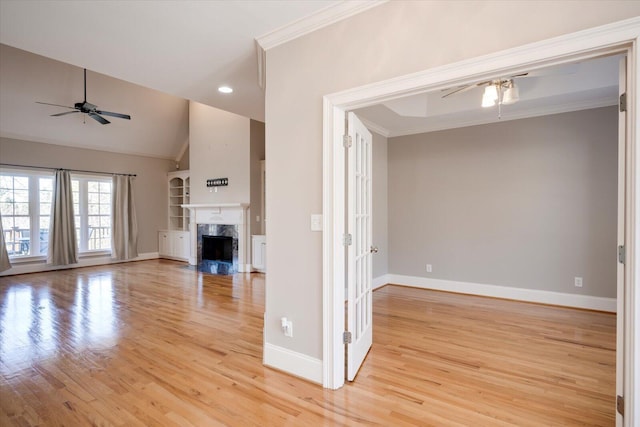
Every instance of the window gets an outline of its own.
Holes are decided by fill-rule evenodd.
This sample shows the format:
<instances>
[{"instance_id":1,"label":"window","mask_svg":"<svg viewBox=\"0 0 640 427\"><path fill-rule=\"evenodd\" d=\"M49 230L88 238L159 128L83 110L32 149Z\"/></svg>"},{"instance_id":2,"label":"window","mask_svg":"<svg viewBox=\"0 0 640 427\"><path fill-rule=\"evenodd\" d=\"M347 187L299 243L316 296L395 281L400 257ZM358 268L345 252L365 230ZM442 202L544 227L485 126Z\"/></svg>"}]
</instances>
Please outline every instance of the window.
<instances>
[{"instance_id":1,"label":"window","mask_svg":"<svg viewBox=\"0 0 640 427\"><path fill-rule=\"evenodd\" d=\"M50 219L53 189L53 173L45 172L37 173L31 172L2 170L0 174L0 210L6 246L9 255L12 259L30 256L46 256L48 248ZM111 251L111 178L72 174L72 185L74 208L74 216L79 253L98 251Z\"/></svg>"},{"instance_id":2,"label":"window","mask_svg":"<svg viewBox=\"0 0 640 427\"><path fill-rule=\"evenodd\" d=\"M74 175L72 180L76 233L78 244L79 252L111 250L111 182L109 178L82 177Z\"/></svg>"},{"instance_id":3,"label":"window","mask_svg":"<svg viewBox=\"0 0 640 427\"><path fill-rule=\"evenodd\" d=\"M0 210L6 247L10 257L38 256L46 255L48 247L48 238L53 178L50 173L2 172L0 176Z\"/></svg>"},{"instance_id":4,"label":"window","mask_svg":"<svg viewBox=\"0 0 640 427\"><path fill-rule=\"evenodd\" d=\"M88 238L88 243L89 249L111 249L111 182L88 181L88 224L90 232Z\"/></svg>"}]
</instances>

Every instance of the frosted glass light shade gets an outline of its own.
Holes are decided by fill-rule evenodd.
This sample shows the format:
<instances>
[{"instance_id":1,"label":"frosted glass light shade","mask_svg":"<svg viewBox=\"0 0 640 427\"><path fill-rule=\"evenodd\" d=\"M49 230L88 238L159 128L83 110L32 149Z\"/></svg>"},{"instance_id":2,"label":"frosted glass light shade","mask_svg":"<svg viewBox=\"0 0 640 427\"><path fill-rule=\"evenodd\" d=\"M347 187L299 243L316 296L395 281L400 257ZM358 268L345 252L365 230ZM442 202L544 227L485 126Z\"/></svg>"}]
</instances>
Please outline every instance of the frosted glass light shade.
<instances>
[{"instance_id":1,"label":"frosted glass light shade","mask_svg":"<svg viewBox=\"0 0 640 427\"><path fill-rule=\"evenodd\" d=\"M482 107L489 107L494 106L498 98L498 95L496 87L494 84L487 86L484 91L482 101Z\"/></svg>"},{"instance_id":2,"label":"frosted glass light shade","mask_svg":"<svg viewBox=\"0 0 640 427\"><path fill-rule=\"evenodd\" d=\"M510 82L509 85L503 94L502 103L503 104L507 105L512 104L518 101L519 99L519 91L517 86L512 82Z\"/></svg>"}]
</instances>

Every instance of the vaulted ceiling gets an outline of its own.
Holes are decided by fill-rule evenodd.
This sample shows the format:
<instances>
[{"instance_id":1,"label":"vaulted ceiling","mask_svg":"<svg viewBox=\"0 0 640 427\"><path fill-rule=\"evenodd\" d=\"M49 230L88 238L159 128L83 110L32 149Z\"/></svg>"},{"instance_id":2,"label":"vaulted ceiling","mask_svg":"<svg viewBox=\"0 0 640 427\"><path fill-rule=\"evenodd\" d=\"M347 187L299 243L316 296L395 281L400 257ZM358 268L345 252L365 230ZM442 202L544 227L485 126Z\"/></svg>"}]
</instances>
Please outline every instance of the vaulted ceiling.
<instances>
[{"instance_id":1,"label":"vaulted ceiling","mask_svg":"<svg viewBox=\"0 0 640 427\"><path fill-rule=\"evenodd\" d=\"M260 121L264 121L264 92L258 82L259 53L254 40L290 27L302 35L305 27L299 24L311 16L319 27L378 3L373 2L333 0L153 1L84 1L52 0L2 1L0 5L0 136L169 158L178 156L188 138L188 100L193 100ZM34 103L38 101L67 105L82 101L82 68L88 68L88 101L105 110L129 113L132 121L113 119L109 125L102 125L79 114L57 117L49 116L62 110ZM222 94L217 90L223 84L235 88L232 94Z\"/></svg>"},{"instance_id":2,"label":"vaulted ceiling","mask_svg":"<svg viewBox=\"0 0 640 427\"><path fill-rule=\"evenodd\" d=\"M31 1L0 1L0 136L20 139L176 159L188 142L188 99L258 120L264 120L264 91L260 86L259 67L264 65L256 40L273 45L381 3L383 1L345 0L141 1L97 1L35 0ZM482 88L474 88L443 99L442 92L426 93L356 111L372 129L388 136L394 136L614 104L617 99L617 58L604 58L536 72L515 80L520 89L520 102L501 108L481 109ZM83 100L82 68L87 68L88 101L105 110L131 114L132 120L111 119L111 125L102 125L81 114L49 117L64 110L35 103L39 101L71 106ZM221 94L216 88L226 84L234 88L233 94Z\"/></svg>"},{"instance_id":3,"label":"vaulted ceiling","mask_svg":"<svg viewBox=\"0 0 640 427\"><path fill-rule=\"evenodd\" d=\"M149 1L143 0L109 1L31 0L29 1L0 1L0 43L8 45L179 97L196 101L258 120L264 121L264 94L258 83L258 65L255 39L326 8L344 2L337 0L309 0L301 1L279 0L207 1ZM232 96L221 94L216 89L221 85L231 85L235 90Z\"/></svg>"},{"instance_id":4,"label":"vaulted ceiling","mask_svg":"<svg viewBox=\"0 0 640 427\"><path fill-rule=\"evenodd\" d=\"M0 136L46 143L174 159L188 142L188 101L184 99L90 71L87 72L87 101L107 111L131 114L132 120L106 117L111 123L104 126L83 114L73 114L57 117L50 115L70 111L60 107L37 104L37 101L69 106L84 100L83 69L4 45L0 45Z\"/></svg>"}]
</instances>

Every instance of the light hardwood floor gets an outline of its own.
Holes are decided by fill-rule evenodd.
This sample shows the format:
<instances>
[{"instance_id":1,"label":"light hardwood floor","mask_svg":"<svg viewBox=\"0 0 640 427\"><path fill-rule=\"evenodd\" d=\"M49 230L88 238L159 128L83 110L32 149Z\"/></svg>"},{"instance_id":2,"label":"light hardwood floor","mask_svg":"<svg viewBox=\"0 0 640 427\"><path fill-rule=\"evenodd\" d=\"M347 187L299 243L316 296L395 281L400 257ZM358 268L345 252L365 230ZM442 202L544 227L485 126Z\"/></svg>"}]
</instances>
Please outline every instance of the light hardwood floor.
<instances>
[{"instance_id":1,"label":"light hardwood floor","mask_svg":"<svg viewBox=\"0 0 640 427\"><path fill-rule=\"evenodd\" d=\"M615 315L389 286L374 292L374 345L355 382L333 392L319 386L262 366L262 337L265 277L260 274L225 276L203 275L173 261L155 260L133 263L0 278L0 425L5 426L174 426L356 425L491 426L614 425Z\"/></svg>"}]
</instances>

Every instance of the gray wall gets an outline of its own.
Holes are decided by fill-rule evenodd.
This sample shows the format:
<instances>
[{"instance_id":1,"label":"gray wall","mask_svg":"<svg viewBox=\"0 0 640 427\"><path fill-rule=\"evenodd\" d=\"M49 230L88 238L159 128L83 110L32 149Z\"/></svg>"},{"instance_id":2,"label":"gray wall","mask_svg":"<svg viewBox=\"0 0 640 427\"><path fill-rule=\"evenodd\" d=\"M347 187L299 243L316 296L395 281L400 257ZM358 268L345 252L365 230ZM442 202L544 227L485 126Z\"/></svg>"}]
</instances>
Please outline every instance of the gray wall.
<instances>
[{"instance_id":1,"label":"gray wall","mask_svg":"<svg viewBox=\"0 0 640 427\"><path fill-rule=\"evenodd\" d=\"M309 214L322 212L323 177L322 144L323 96L350 88L436 67L640 15L640 2L616 1L597 2L587 1L474 2L470 1L391 1L268 50L267 57L265 104L266 115L267 199L267 233L268 237L265 330L265 343L280 347L318 359L322 359L322 236L309 230ZM284 337L280 325L282 315L293 319L295 334L292 338ZM513 16L518 16L517 26L513 22Z\"/></svg>"},{"instance_id":2,"label":"gray wall","mask_svg":"<svg viewBox=\"0 0 640 427\"><path fill-rule=\"evenodd\" d=\"M214 203L250 203L250 164L248 160L250 155L250 119L202 104L191 101L189 105L189 156L191 192L191 203L195 204ZM229 178L228 186L217 187L217 191L206 188L206 180L212 178Z\"/></svg>"},{"instance_id":3,"label":"gray wall","mask_svg":"<svg viewBox=\"0 0 640 427\"><path fill-rule=\"evenodd\" d=\"M158 251L157 230L167 227L167 172L175 169L175 162L171 160L69 147L4 138L0 138L0 162L20 165L87 170L114 173L132 173L137 174L135 181L136 205L139 233L138 250L140 254Z\"/></svg>"},{"instance_id":4,"label":"gray wall","mask_svg":"<svg viewBox=\"0 0 640 427\"><path fill-rule=\"evenodd\" d=\"M373 256L372 267L372 275L374 279L389 272L388 225L388 180L387 176L388 162L388 145L387 138L372 131L373 138L372 153L372 186L373 234L372 238L373 245L378 247L379 251Z\"/></svg>"},{"instance_id":5,"label":"gray wall","mask_svg":"<svg viewBox=\"0 0 640 427\"><path fill-rule=\"evenodd\" d=\"M262 185L261 176L261 160L265 160L265 123L250 119L250 208L249 217L251 234L264 234L264 219L261 210L262 197L261 192ZM255 217L260 216L259 220Z\"/></svg>"},{"instance_id":6,"label":"gray wall","mask_svg":"<svg viewBox=\"0 0 640 427\"><path fill-rule=\"evenodd\" d=\"M190 165L189 160L190 160L189 155L189 147L188 145L183 155L178 164L179 164L179 170L189 170Z\"/></svg>"},{"instance_id":7,"label":"gray wall","mask_svg":"<svg viewBox=\"0 0 640 427\"><path fill-rule=\"evenodd\" d=\"M390 270L396 274L616 298L617 150L617 112L615 106L582 111L389 139L389 197ZM583 277L583 288L574 287L574 276ZM426 273L426 263L433 264L433 273Z\"/></svg>"}]
</instances>

